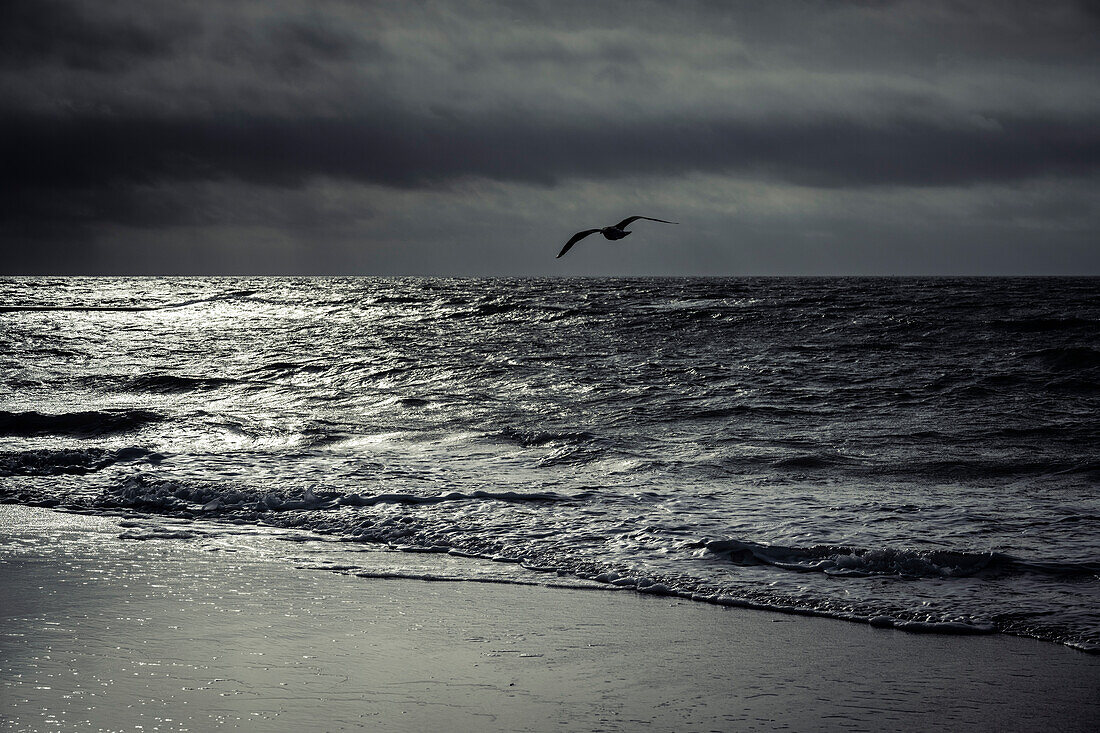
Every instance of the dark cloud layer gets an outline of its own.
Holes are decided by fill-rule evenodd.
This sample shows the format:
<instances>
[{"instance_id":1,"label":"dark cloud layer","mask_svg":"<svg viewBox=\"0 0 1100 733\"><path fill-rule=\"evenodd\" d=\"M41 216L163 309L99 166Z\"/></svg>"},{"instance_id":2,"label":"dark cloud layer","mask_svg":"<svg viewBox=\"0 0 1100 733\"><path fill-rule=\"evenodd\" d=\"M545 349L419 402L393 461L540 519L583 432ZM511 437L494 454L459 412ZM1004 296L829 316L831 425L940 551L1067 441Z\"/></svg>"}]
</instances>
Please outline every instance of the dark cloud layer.
<instances>
[{"instance_id":1,"label":"dark cloud layer","mask_svg":"<svg viewBox=\"0 0 1100 733\"><path fill-rule=\"evenodd\" d=\"M1088 3L945 2L599 3L526 4L485 2L453 3L106 3L13 0L0 6L0 236L8 271L41 270L44 263L95 243L100 253L139 230L170 262L180 226L194 239L223 237L243 224L317 247L353 236L391 248L399 231L409 247L430 257L443 231L460 240L491 241L525 199L537 199L544 215L528 214L521 224L536 227L580 211L572 196L584 189L586 210L604 217L625 204L687 209L714 226L731 212L725 199L761 190L758 209L736 213L779 236L826 231L852 241L912 227L900 206L887 219L875 191L927 192L921 222L931 236L962 243L956 201L963 197L978 221L992 208L1037 211L1028 223L1044 246L1079 252L1082 232L1097 224L1095 208L1051 203L1085 201L1100 177L1100 45L1095 7ZM316 255L328 271L360 267L333 251ZM707 179L707 204L688 192L699 176ZM446 218L437 231L407 224L428 217ZM233 200L211 205L208 183ZM499 204L489 204L478 182L491 183ZM527 268L542 273L550 266L532 254ZM200 270L219 270L217 246ZM700 232L699 252L716 249ZM1100 255L1081 264L1100 272ZM155 271L157 251L142 261ZM901 252L893 269L912 260ZM365 220L365 209L387 214ZM835 218L842 201L848 219Z\"/></svg>"},{"instance_id":2,"label":"dark cloud layer","mask_svg":"<svg viewBox=\"0 0 1100 733\"><path fill-rule=\"evenodd\" d=\"M263 185L296 186L317 175L396 186L436 186L466 176L554 184L567 177L617 178L627 175L678 175L694 171L751 173L805 185L836 186L960 184L1048 175L1084 175L1100 170L1100 118L1065 120L1044 118L989 120L985 125L957 128L912 119L880 124L824 119L811 121L694 119L607 120L598 125L561 123L539 118L503 115L474 119L392 113L359 118L256 118L241 116L226 119L34 118L0 120L0 152L7 164L0 175L4 188L60 190L148 182L159 179L237 179Z\"/></svg>"},{"instance_id":3,"label":"dark cloud layer","mask_svg":"<svg viewBox=\"0 0 1100 733\"><path fill-rule=\"evenodd\" d=\"M113 7L109 4L74 3L57 0L6 0L0 7L0 66L22 70L32 69L47 64L57 64L65 68L103 72L115 72L147 59L171 56L187 38L197 32L198 24L192 20L179 17L160 17L156 21L112 14Z\"/></svg>"}]
</instances>

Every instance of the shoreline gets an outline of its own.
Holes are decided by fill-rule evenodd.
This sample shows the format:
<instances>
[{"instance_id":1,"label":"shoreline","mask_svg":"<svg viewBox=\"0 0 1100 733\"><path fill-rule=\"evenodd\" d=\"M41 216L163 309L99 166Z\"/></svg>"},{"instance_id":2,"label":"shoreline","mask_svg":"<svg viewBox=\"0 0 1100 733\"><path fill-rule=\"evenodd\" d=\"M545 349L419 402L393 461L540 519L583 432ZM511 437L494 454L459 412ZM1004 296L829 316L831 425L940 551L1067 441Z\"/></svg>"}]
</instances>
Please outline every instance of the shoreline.
<instances>
[{"instance_id":1,"label":"shoreline","mask_svg":"<svg viewBox=\"0 0 1100 733\"><path fill-rule=\"evenodd\" d=\"M694 602L676 597L545 586L371 578L327 572L182 539L121 540L118 518L72 514L15 505L0 506L0 579L6 590L0 605L1 730L107 729L214 730L243 726L256 730L353 730L364 727L394 730L630 730L645 725L656 730L829 730L846 729L1093 730L1100 725L1100 658L1056 644L1006 635L961 636L900 633L837 620Z\"/></svg>"},{"instance_id":2,"label":"shoreline","mask_svg":"<svg viewBox=\"0 0 1100 733\"><path fill-rule=\"evenodd\" d=\"M529 566L521 560L454 550L446 552L404 547L391 547L367 543L371 549L351 552L388 553L432 558L447 557L521 567L531 574L524 579L456 571L453 567L442 570L427 562L422 572L394 569L387 562L374 569L323 560L312 569L328 570L367 579L395 580L400 579L427 582L493 583L636 593L683 600L709 605L761 611L791 616L819 618L917 634L959 636L1003 635L1042 642L1100 657L1100 646L1059 640L1038 634L1001 629L986 621L933 621L909 619L904 615L867 615L816 608L758 602L721 593L707 594L677 590L643 575L628 579L638 581L624 583L613 573L578 573L554 567ZM190 513L149 513L120 506L95 508L63 503L58 500L19 502L0 500L0 512L4 506L26 507L85 516L118 519L128 530L118 538L131 540L172 539L172 530L158 526L158 522L178 523L184 539L195 537L188 528L199 524L227 528L241 524L233 518L205 517ZM317 542L332 542L332 536L323 530L261 523L262 530L298 534L294 542L306 542L301 533L314 536ZM140 529L147 520L151 533L147 535Z\"/></svg>"}]
</instances>

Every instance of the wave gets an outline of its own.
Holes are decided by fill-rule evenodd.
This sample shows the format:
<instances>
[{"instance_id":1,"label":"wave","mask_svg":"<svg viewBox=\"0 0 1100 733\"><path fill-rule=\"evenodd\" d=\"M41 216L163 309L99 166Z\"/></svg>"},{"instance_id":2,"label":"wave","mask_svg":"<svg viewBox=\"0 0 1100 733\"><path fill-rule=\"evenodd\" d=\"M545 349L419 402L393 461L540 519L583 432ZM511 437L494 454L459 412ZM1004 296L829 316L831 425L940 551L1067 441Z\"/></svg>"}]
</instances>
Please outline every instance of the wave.
<instances>
[{"instance_id":1,"label":"wave","mask_svg":"<svg viewBox=\"0 0 1100 733\"><path fill-rule=\"evenodd\" d=\"M102 493L94 503L101 507L122 507L146 509L156 511L175 511L213 513L240 510L252 512L268 512L334 509L347 506L364 507L384 504L421 505L463 501L554 502L571 498L552 492L530 492L494 491L450 492L434 495L387 493L368 495L335 491L316 493L311 489L300 491L259 490L212 483L191 483L168 479L157 479L140 474Z\"/></svg>"},{"instance_id":2,"label":"wave","mask_svg":"<svg viewBox=\"0 0 1100 733\"><path fill-rule=\"evenodd\" d=\"M119 534L118 538L124 540L137 540L141 541L156 540L192 539L202 537L202 533L192 530L155 527L144 531L131 529Z\"/></svg>"},{"instance_id":3,"label":"wave","mask_svg":"<svg viewBox=\"0 0 1100 733\"><path fill-rule=\"evenodd\" d=\"M1076 474L1084 474L1100 478L1100 461L1086 461L1086 462L1070 464L1052 472L1057 475Z\"/></svg>"},{"instance_id":4,"label":"wave","mask_svg":"<svg viewBox=\"0 0 1100 733\"><path fill-rule=\"evenodd\" d=\"M795 473L803 472L862 477L872 477L911 481L973 480L1078 474L1089 478L1098 473L1097 462L1084 456L1077 460L1067 460L1066 456L1056 457L1020 455L1017 459L929 457L923 460L881 460L848 456L834 452L806 452L778 456L764 453L740 453L718 459L687 464L699 470L718 475L766 470ZM1055 436L1064 443L1092 447L1092 434L1087 427L1071 428L1059 432L1056 428L1043 426L1032 428L1009 428L974 434L979 439L1013 439L1033 441ZM907 440L925 440L920 433L898 436Z\"/></svg>"},{"instance_id":5,"label":"wave","mask_svg":"<svg viewBox=\"0 0 1100 733\"><path fill-rule=\"evenodd\" d=\"M723 407L719 407L699 409L691 412L680 410L670 410L668 414L658 418L663 421L676 423L686 419L691 420L718 420L745 416L749 417L764 416L791 417L816 414L814 410L791 405L749 404L737 404Z\"/></svg>"},{"instance_id":6,"label":"wave","mask_svg":"<svg viewBox=\"0 0 1100 733\"><path fill-rule=\"evenodd\" d=\"M1078 434L1090 440L1096 435L1097 425L1082 421L1068 421L1027 425L1004 425L992 428L978 434L983 437L996 438L1049 438L1058 437L1064 439Z\"/></svg>"},{"instance_id":7,"label":"wave","mask_svg":"<svg viewBox=\"0 0 1100 733\"><path fill-rule=\"evenodd\" d=\"M239 380L223 377L191 377L167 374L148 374L132 378L130 385L134 391L144 391L164 393L173 393L197 391L207 391L230 385L237 384Z\"/></svg>"},{"instance_id":8,"label":"wave","mask_svg":"<svg viewBox=\"0 0 1100 733\"><path fill-rule=\"evenodd\" d=\"M952 459L914 461L894 460L887 461L857 458L831 453L809 453L777 457L773 455L748 453L708 460L673 463L667 462L649 462L642 464L657 469L680 466L712 478L765 471L794 475L804 474L808 476L887 479L906 482L949 481L986 481L1046 476L1075 475L1089 481L1100 480L1100 470L1096 461L1084 457L1075 461L1037 456L1029 461L1025 455L1019 460L976 459L972 460ZM1091 447L1088 434L1073 439L1082 446ZM1060 436L1063 441L1069 440L1064 436Z\"/></svg>"},{"instance_id":9,"label":"wave","mask_svg":"<svg viewBox=\"0 0 1100 733\"><path fill-rule=\"evenodd\" d=\"M1100 350L1089 347L1060 347L1044 349L1026 354L1027 357L1038 361L1049 369L1058 371L1067 370L1089 369L1100 367Z\"/></svg>"},{"instance_id":10,"label":"wave","mask_svg":"<svg viewBox=\"0 0 1100 733\"><path fill-rule=\"evenodd\" d=\"M140 447L129 447L113 450L101 448L46 449L0 453L0 476L37 476L46 475L85 474L97 471L120 462L130 462L139 460L158 461L164 457L159 454Z\"/></svg>"},{"instance_id":11,"label":"wave","mask_svg":"<svg viewBox=\"0 0 1100 733\"><path fill-rule=\"evenodd\" d=\"M473 542L423 527L412 513L362 513L345 510L349 507L388 503L420 504L483 499L511 501L551 501L575 499L550 493L533 495L510 492L455 492L434 497L399 494L359 495L238 491L226 486L190 486L138 475L107 498L70 507L78 511L99 508L113 513L120 508L144 510L195 520L207 520L234 525L251 523L330 536L344 542L383 543L393 550L412 553L445 553L458 557L509 563L528 571L555 576L558 582L571 578L600 584L606 589L683 598L702 603L759 609L794 615L826 617L911 632L949 634L985 634L1002 631L1076 644L1059 629L1023 628L1007 619L988 619L962 614L929 614L927 610L844 603L840 605L827 600L784 595L767 586L725 588L680 575L645 574L634 568L609 566L596 560L536 552L485 538ZM788 548L728 540L687 544L728 556L735 554L742 565L764 565L807 572L828 572L823 566L812 567L832 554L858 558L852 572L837 571L830 575L893 575L905 578L966 576L973 568L990 568L1078 577L1100 572L1098 565L1026 562L995 553L985 554L883 550L882 555L903 557L905 568L935 568L923 576L900 573L868 552L852 548ZM120 540L190 540L207 536L202 523L160 526L124 522ZM349 565L319 565L313 568L373 578L403 577L405 571L381 572ZM532 578L510 573L483 582L530 584ZM427 573L420 579L459 582L482 579ZM782 559L801 563L799 568L784 568ZM303 542L309 535L285 538ZM1079 648L1093 652L1098 650L1085 644Z\"/></svg>"},{"instance_id":12,"label":"wave","mask_svg":"<svg viewBox=\"0 0 1100 733\"><path fill-rule=\"evenodd\" d=\"M9 312L143 312L165 310L185 307L193 305L249 296L258 291L252 290L239 290L207 297L187 300L174 303L162 304L114 306L98 305L22 305L0 306L0 313Z\"/></svg>"},{"instance_id":13,"label":"wave","mask_svg":"<svg viewBox=\"0 0 1100 733\"><path fill-rule=\"evenodd\" d=\"M509 502L554 502L569 498L552 492L520 492L504 491L498 492L477 490L467 493L455 491L433 496L427 496L391 493L364 496L357 494L344 494L337 500L337 504L356 506L372 506L378 504L408 504L412 505L435 504L446 502L459 501L487 500Z\"/></svg>"},{"instance_id":14,"label":"wave","mask_svg":"<svg viewBox=\"0 0 1100 733\"><path fill-rule=\"evenodd\" d=\"M1055 392L1060 392L1072 395L1090 395L1100 392L1100 380L1092 379L1083 379L1071 377L1072 378L1059 379L1051 380L1044 385L1046 389Z\"/></svg>"},{"instance_id":15,"label":"wave","mask_svg":"<svg viewBox=\"0 0 1100 733\"><path fill-rule=\"evenodd\" d=\"M287 374L305 372L317 373L326 371L334 368L335 364L331 363L308 363L286 362L272 362L252 369L252 373L266 372Z\"/></svg>"},{"instance_id":16,"label":"wave","mask_svg":"<svg viewBox=\"0 0 1100 733\"><path fill-rule=\"evenodd\" d=\"M993 321L991 325L1005 330L1026 333L1033 332L1044 333L1056 330L1065 330L1081 328L1095 328L1100 327L1100 321L1086 318L1074 317L1038 316L1038 317L1015 319L1002 319Z\"/></svg>"},{"instance_id":17,"label":"wave","mask_svg":"<svg viewBox=\"0 0 1100 733\"><path fill-rule=\"evenodd\" d=\"M945 550L914 550L890 548L869 549L843 546L821 545L806 548L763 544L733 539L695 543L710 553L722 556L735 564L744 566L763 565L798 572L819 572L836 576L864 577L871 576L895 576L905 578L947 578L970 577L980 574L1005 574L1026 572L1062 577L1095 575L1100 573L1100 563L1069 563L1023 560L998 552L974 553Z\"/></svg>"},{"instance_id":18,"label":"wave","mask_svg":"<svg viewBox=\"0 0 1100 733\"><path fill-rule=\"evenodd\" d=\"M590 445L565 445L554 450L536 460L534 465L540 468L556 466L583 464L600 459L605 455L605 451L598 447Z\"/></svg>"},{"instance_id":19,"label":"wave","mask_svg":"<svg viewBox=\"0 0 1100 733\"><path fill-rule=\"evenodd\" d=\"M0 313L11 312L132 312L153 311L172 306L80 306L23 305L19 306L0 306Z\"/></svg>"},{"instance_id":20,"label":"wave","mask_svg":"<svg viewBox=\"0 0 1100 733\"><path fill-rule=\"evenodd\" d=\"M584 431L547 431L527 430L508 427L490 434L490 437L502 438L524 447L535 447L556 444L576 445L596 441L597 435Z\"/></svg>"},{"instance_id":21,"label":"wave","mask_svg":"<svg viewBox=\"0 0 1100 733\"><path fill-rule=\"evenodd\" d=\"M242 516L265 523L337 535L347 540L384 543L410 551L438 551L532 565L526 554L501 556L492 543L464 548L447 543L437 532L419 533L414 522L383 520L337 511L344 508L390 505L422 506L456 502L493 501L515 503L552 503L587 499L587 493L573 496L550 492L480 491L465 492L455 491L433 495L394 493L367 494L332 492L261 490L214 483L185 482L139 474L101 493L90 505L103 509L128 508L203 519L223 518L238 522ZM1026 573L1070 579L1100 576L1100 562L1066 562L1021 558L1002 553L816 545L809 547L773 545L728 538L719 540L690 542L685 547L696 548L740 566L761 566L802 573L819 573L839 577L896 577L905 579L987 577ZM642 588L653 582L585 572L582 567L550 567L588 579ZM683 587L673 579L662 579L671 593L689 592L691 585ZM130 459L153 455L139 449L131 449ZM285 513L293 516L282 520L276 516Z\"/></svg>"},{"instance_id":22,"label":"wave","mask_svg":"<svg viewBox=\"0 0 1100 733\"><path fill-rule=\"evenodd\" d=\"M91 437L115 433L131 432L145 425L163 420L164 416L156 412L137 409L118 409L114 410L84 411L70 413L48 414L32 411L13 413L0 410L0 435L25 437L45 435L64 435L78 437Z\"/></svg>"},{"instance_id":23,"label":"wave","mask_svg":"<svg viewBox=\"0 0 1100 733\"><path fill-rule=\"evenodd\" d=\"M788 457L772 462L770 466L774 468L792 470L803 470L828 468L843 464L852 462L852 459L836 454L806 454Z\"/></svg>"},{"instance_id":24,"label":"wave","mask_svg":"<svg viewBox=\"0 0 1100 733\"><path fill-rule=\"evenodd\" d=\"M240 383L240 380L226 377L194 377L161 373L150 373L133 376L119 375L86 375L76 379L80 384L102 389L107 387L124 391L171 394L212 390Z\"/></svg>"},{"instance_id":25,"label":"wave","mask_svg":"<svg viewBox=\"0 0 1100 733\"><path fill-rule=\"evenodd\" d=\"M1027 354L1026 358L1039 362L1043 369L994 374L979 377L954 375L950 376L944 375L927 384L927 389L937 395L921 400L926 404L941 397L983 400L1010 392L1019 394L1023 391L1035 392L1041 390L1074 393L1091 393L1100 389L1100 382L1086 373L1080 377L1076 376L1100 365L1100 353L1088 348L1070 348L1066 349L1049 349Z\"/></svg>"},{"instance_id":26,"label":"wave","mask_svg":"<svg viewBox=\"0 0 1100 733\"><path fill-rule=\"evenodd\" d=\"M501 315L511 313L521 308L520 304L510 303L485 303L471 309L454 311L447 316L452 319L479 318L489 316Z\"/></svg>"},{"instance_id":27,"label":"wave","mask_svg":"<svg viewBox=\"0 0 1100 733\"><path fill-rule=\"evenodd\" d=\"M1087 475L1095 472L1095 462L1083 461L1071 462L1044 460L1039 456L1029 461L1025 455L1019 460L1005 460L987 459L963 460L955 459L933 460L908 463L904 462L873 466L868 471L873 475L920 479L970 480L1066 474L1080 474Z\"/></svg>"},{"instance_id":28,"label":"wave","mask_svg":"<svg viewBox=\"0 0 1100 733\"><path fill-rule=\"evenodd\" d=\"M694 593L678 591L661 582L642 576L621 576L614 572L573 574L577 582L563 582L561 573L550 567L539 567L521 563L525 569L543 573L556 573L558 581L533 580L519 577L484 577L397 570L393 571L366 570L357 566L315 564L302 567L376 580L407 579L434 582L504 584L523 586L538 586L576 590L634 591L643 594L686 598L692 601L728 607L747 608L800 616L814 616L868 624L877 628L890 628L913 633L949 635L983 635L997 631L996 625L975 621L917 619L879 614L861 614L854 612L792 606L777 602L761 601L725 594ZM466 557L466 553L448 551Z\"/></svg>"}]
</instances>

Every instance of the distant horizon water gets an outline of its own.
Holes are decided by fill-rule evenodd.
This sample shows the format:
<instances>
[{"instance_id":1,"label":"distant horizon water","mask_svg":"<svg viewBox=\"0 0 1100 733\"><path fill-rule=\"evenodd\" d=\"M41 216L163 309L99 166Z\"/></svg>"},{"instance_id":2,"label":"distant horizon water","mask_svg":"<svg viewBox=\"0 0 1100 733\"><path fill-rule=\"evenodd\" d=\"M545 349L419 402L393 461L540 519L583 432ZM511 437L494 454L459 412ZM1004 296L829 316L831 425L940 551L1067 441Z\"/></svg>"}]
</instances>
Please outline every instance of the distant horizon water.
<instances>
[{"instance_id":1,"label":"distant horizon water","mask_svg":"<svg viewBox=\"0 0 1100 733\"><path fill-rule=\"evenodd\" d=\"M136 274L114 273L42 273L30 272L0 273L0 279L47 279L51 278L126 279L140 280L155 279L179 280L184 279L219 279L223 278L244 279L367 279L400 280L408 279L523 280L725 280L752 279L766 280L785 279L835 279L902 280L927 279L1002 280L1058 279L1100 279L1100 271L1079 273L1054 272L1050 273L1021 272L1001 273L801 273L638 274L582 274L570 273L556 274L505 273L499 274L471 273L351 273L347 272L333 273L310 272L302 273L275 272L217 273L154 273Z\"/></svg>"}]
</instances>

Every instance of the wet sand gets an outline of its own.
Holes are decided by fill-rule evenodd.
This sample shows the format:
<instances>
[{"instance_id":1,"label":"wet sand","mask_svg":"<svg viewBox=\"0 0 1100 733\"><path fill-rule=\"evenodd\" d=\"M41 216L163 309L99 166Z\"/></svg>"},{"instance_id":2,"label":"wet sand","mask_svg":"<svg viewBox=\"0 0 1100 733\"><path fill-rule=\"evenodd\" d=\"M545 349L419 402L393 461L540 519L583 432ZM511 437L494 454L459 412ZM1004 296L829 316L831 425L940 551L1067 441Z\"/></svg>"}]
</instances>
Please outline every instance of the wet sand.
<instances>
[{"instance_id":1,"label":"wet sand","mask_svg":"<svg viewBox=\"0 0 1100 733\"><path fill-rule=\"evenodd\" d=\"M130 541L118 539L117 520L2 505L0 516L0 727L18 731L97 730L194 731L401 730L495 731L606 730L1095 730L1100 724L1100 658L1051 644L1003 636L960 637L911 634L825 619L797 617L617 591L355 577L204 547L185 538ZM96 532L102 541L82 540Z\"/></svg>"}]
</instances>

